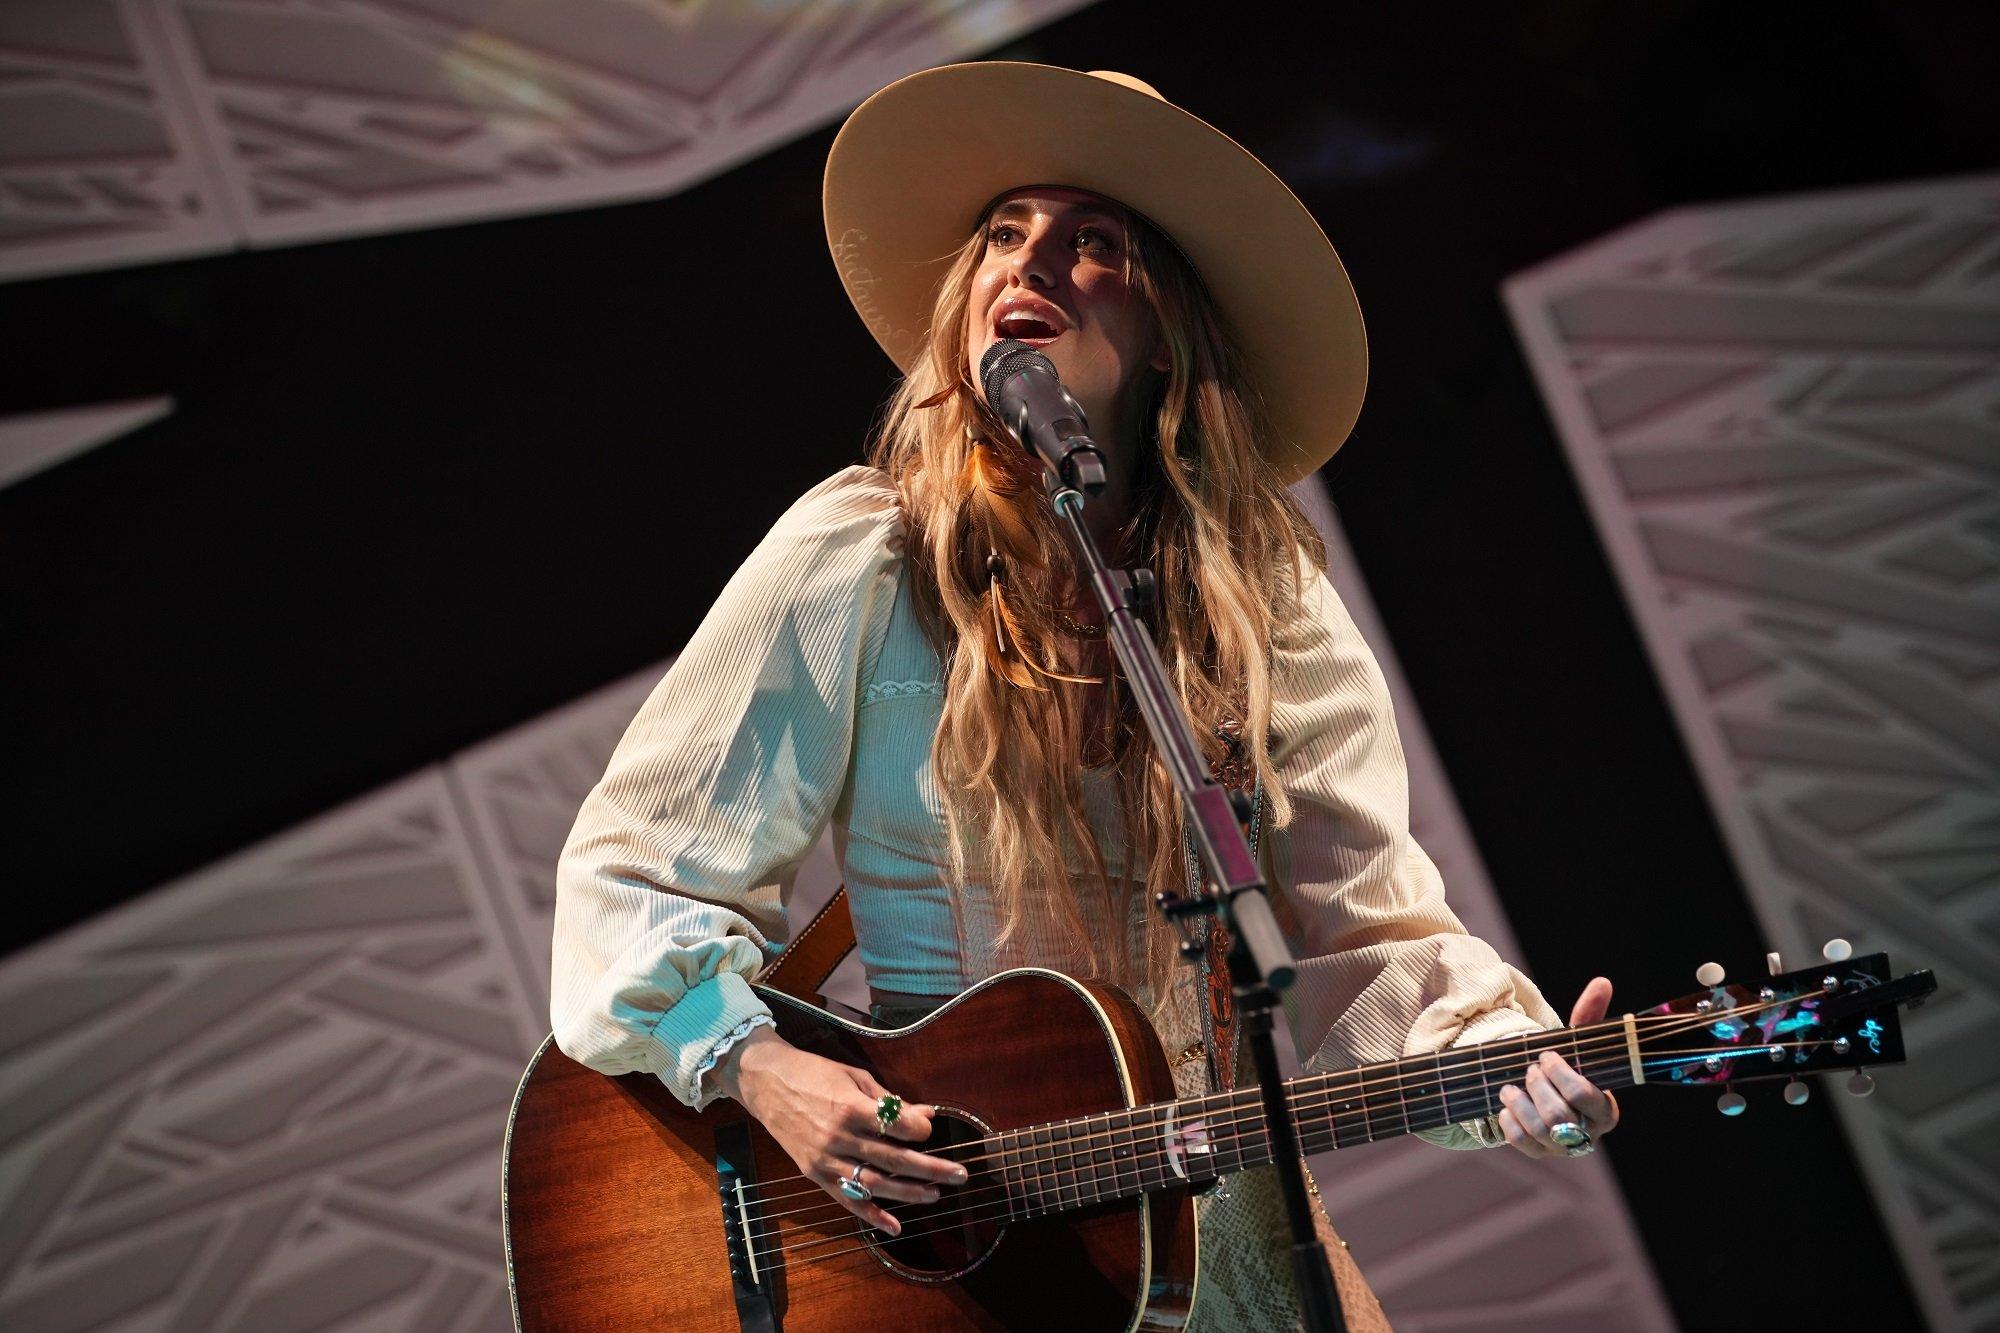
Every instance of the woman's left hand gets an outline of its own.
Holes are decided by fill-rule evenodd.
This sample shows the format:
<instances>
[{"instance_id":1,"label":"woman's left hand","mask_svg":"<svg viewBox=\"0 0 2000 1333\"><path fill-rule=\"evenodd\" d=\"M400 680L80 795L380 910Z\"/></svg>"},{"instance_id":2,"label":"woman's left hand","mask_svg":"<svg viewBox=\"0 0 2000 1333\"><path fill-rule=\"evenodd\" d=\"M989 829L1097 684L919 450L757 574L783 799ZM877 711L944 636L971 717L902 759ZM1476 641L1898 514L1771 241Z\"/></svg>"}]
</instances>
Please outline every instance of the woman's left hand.
<instances>
[{"instance_id":1,"label":"woman's left hand","mask_svg":"<svg viewBox=\"0 0 2000 1333\"><path fill-rule=\"evenodd\" d=\"M1545 1052L1523 1079L1526 1088L1508 1083L1499 1090L1502 1107L1496 1117L1509 1145L1530 1157L1563 1157L1571 1152L1550 1138L1550 1128L1567 1122L1580 1126L1595 1140L1615 1128L1620 1114L1612 1094L1598 1088L1554 1052ZM1607 1014L1613 986L1606 977L1593 978L1574 1005L1569 1020L1573 1027L1598 1022Z\"/></svg>"}]
</instances>

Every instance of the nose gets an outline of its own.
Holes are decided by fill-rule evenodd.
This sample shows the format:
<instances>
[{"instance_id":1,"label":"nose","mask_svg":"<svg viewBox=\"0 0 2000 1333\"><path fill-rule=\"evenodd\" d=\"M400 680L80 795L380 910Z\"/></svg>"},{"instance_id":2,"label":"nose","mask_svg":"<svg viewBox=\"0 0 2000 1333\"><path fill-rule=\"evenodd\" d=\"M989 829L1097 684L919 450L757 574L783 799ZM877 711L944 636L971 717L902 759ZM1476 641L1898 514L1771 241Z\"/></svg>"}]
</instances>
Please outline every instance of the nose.
<instances>
[{"instance_id":1,"label":"nose","mask_svg":"<svg viewBox=\"0 0 2000 1333\"><path fill-rule=\"evenodd\" d=\"M1031 286L1052 290L1056 281L1057 270L1053 261L1053 249L1056 239L1054 227L1041 226L1021 242L1012 259L1010 267L1015 281L1023 287Z\"/></svg>"}]
</instances>

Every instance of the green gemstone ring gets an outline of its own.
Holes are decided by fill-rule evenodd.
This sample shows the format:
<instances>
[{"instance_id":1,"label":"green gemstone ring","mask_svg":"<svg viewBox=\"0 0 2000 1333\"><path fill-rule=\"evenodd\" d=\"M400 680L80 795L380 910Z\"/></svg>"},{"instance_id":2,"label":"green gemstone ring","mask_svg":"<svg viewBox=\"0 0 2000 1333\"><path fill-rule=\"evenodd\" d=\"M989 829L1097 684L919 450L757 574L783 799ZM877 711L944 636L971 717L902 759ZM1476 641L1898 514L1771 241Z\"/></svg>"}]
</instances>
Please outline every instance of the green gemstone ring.
<instances>
[{"instance_id":1,"label":"green gemstone ring","mask_svg":"<svg viewBox=\"0 0 2000 1333\"><path fill-rule=\"evenodd\" d=\"M876 1112L880 1135L887 1137L892 1126L896 1123L903 1106L903 1099L894 1094L885 1094L877 1101Z\"/></svg>"}]
</instances>

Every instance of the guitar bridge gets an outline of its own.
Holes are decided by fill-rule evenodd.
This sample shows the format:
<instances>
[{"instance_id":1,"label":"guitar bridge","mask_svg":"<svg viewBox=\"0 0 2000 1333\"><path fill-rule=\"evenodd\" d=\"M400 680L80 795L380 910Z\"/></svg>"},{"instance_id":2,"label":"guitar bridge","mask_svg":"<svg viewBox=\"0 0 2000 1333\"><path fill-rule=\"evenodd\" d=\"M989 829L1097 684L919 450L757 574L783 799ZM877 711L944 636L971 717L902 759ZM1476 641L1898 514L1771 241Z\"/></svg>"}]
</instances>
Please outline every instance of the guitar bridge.
<instances>
[{"instance_id":1,"label":"guitar bridge","mask_svg":"<svg viewBox=\"0 0 2000 1333\"><path fill-rule=\"evenodd\" d=\"M714 1140L721 1209L733 1291L740 1327L747 1333L778 1333L776 1284L778 1265L768 1246L774 1231L758 1223L754 1193L756 1182L755 1156L747 1119L716 1127Z\"/></svg>"}]
</instances>

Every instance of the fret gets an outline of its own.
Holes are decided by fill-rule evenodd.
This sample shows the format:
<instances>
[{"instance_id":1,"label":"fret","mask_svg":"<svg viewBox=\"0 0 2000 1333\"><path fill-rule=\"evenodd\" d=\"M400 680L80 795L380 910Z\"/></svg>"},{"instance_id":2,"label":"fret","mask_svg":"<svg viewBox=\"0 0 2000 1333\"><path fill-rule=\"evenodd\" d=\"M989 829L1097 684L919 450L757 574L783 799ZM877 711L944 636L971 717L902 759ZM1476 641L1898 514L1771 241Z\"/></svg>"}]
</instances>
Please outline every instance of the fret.
<instances>
[{"instance_id":1,"label":"fret","mask_svg":"<svg viewBox=\"0 0 2000 1333\"><path fill-rule=\"evenodd\" d=\"M1531 1065L1538 1065L1541 1054L1552 1052L1559 1052L1567 1033L1564 1029L1546 1031L1530 1035L1531 1050L1530 1061Z\"/></svg>"},{"instance_id":2,"label":"fret","mask_svg":"<svg viewBox=\"0 0 2000 1333\"><path fill-rule=\"evenodd\" d=\"M1403 1099L1401 1061L1365 1066L1358 1071L1362 1076L1364 1112L1371 1139L1380 1139L1408 1133L1411 1128Z\"/></svg>"},{"instance_id":3,"label":"fret","mask_svg":"<svg viewBox=\"0 0 2000 1333\"><path fill-rule=\"evenodd\" d=\"M1073 1200L1080 1206L1097 1201L1094 1187L1092 1151L1095 1145L1092 1136L1091 1121L1087 1118L1081 1121L1071 1122L1061 1127L1059 1137L1063 1144L1063 1157L1069 1171Z\"/></svg>"},{"instance_id":4,"label":"fret","mask_svg":"<svg viewBox=\"0 0 2000 1333\"><path fill-rule=\"evenodd\" d=\"M1108 1169L1108 1198L1122 1198L1130 1196L1125 1181L1128 1163L1128 1152L1126 1138L1126 1126L1115 1122L1121 1118L1129 1121L1130 1111L1122 1111L1106 1114L1104 1131Z\"/></svg>"},{"instance_id":5,"label":"fret","mask_svg":"<svg viewBox=\"0 0 2000 1333\"><path fill-rule=\"evenodd\" d=\"M1155 1108L1149 1116L1146 1132L1147 1139L1146 1174L1147 1188L1156 1190L1172 1184L1177 1178L1172 1169L1166 1142L1167 1127L1169 1120L1177 1115L1178 1105L1170 1102Z\"/></svg>"},{"instance_id":6,"label":"fret","mask_svg":"<svg viewBox=\"0 0 2000 1333\"><path fill-rule=\"evenodd\" d=\"M1015 1151L1010 1141L1014 1136L1003 1132L988 1141L992 1144L1008 1218L1012 1220L1019 1216L1025 1192ZM977 1172L967 1183L976 1187Z\"/></svg>"},{"instance_id":7,"label":"fret","mask_svg":"<svg viewBox=\"0 0 2000 1333\"><path fill-rule=\"evenodd\" d=\"M1071 1149L1067 1146L1065 1126L1052 1124L1041 1130L1041 1141L1048 1166L1053 1191L1052 1208L1059 1211L1068 1209L1078 1202L1076 1193L1075 1165L1070 1156Z\"/></svg>"},{"instance_id":8,"label":"fret","mask_svg":"<svg viewBox=\"0 0 2000 1333\"><path fill-rule=\"evenodd\" d=\"M1030 1127L1020 1131L1020 1143L1024 1168L1029 1180L1028 1216L1038 1215L1048 1210L1051 1188L1041 1147L1036 1141L1034 1128Z\"/></svg>"},{"instance_id":9,"label":"fret","mask_svg":"<svg viewBox=\"0 0 2000 1333\"><path fill-rule=\"evenodd\" d=\"M1090 1197L1089 1123L1087 1118L1081 1121L1064 1122L1052 1127L1059 1158L1065 1169L1067 1186L1066 1203L1072 1207L1081 1206L1092 1201Z\"/></svg>"},{"instance_id":10,"label":"fret","mask_svg":"<svg viewBox=\"0 0 2000 1333\"><path fill-rule=\"evenodd\" d=\"M1364 1144L1370 1141L1365 1102L1359 1094L1360 1077L1356 1072L1349 1071L1326 1078L1321 1094L1332 1147L1336 1149Z\"/></svg>"},{"instance_id":11,"label":"fret","mask_svg":"<svg viewBox=\"0 0 2000 1333\"><path fill-rule=\"evenodd\" d=\"M1109 1178L1114 1163L1110 1128L1111 1114L1107 1112L1097 1118L1097 1123L1089 1126L1090 1140L1090 1185L1093 1202L1100 1202L1116 1196L1115 1179Z\"/></svg>"},{"instance_id":12,"label":"fret","mask_svg":"<svg viewBox=\"0 0 2000 1333\"><path fill-rule=\"evenodd\" d=\"M1534 1057L1531 1053L1532 1034L1523 1033L1515 1037L1503 1039L1491 1044L1495 1046L1510 1046L1518 1042L1520 1049L1517 1066L1501 1065L1503 1083L1510 1083L1524 1091L1526 1072L1532 1065Z\"/></svg>"},{"instance_id":13,"label":"fret","mask_svg":"<svg viewBox=\"0 0 2000 1333\"><path fill-rule=\"evenodd\" d=\"M1017 1189L1016 1212L1018 1216L1027 1216L1032 1208L1035 1195L1035 1183L1024 1134L1018 1130L1007 1132L1007 1159Z\"/></svg>"},{"instance_id":14,"label":"fret","mask_svg":"<svg viewBox=\"0 0 2000 1333\"><path fill-rule=\"evenodd\" d=\"M1134 1194L1143 1194L1146 1189L1146 1161L1151 1145L1151 1139L1147 1126L1152 1118L1152 1112L1141 1108L1126 1112L1123 1138L1125 1157L1125 1169L1130 1178L1130 1191Z\"/></svg>"},{"instance_id":15,"label":"fret","mask_svg":"<svg viewBox=\"0 0 2000 1333\"><path fill-rule=\"evenodd\" d=\"M1397 1061L1399 1091L1401 1095L1406 1130L1411 1132L1430 1126L1440 1110L1438 1080L1439 1065L1435 1056L1414 1056ZM1427 1061L1431 1066L1431 1076L1428 1080L1419 1076L1423 1073L1422 1065Z\"/></svg>"},{"instance_id":16,"label":"fret","mask_svg":"<svg viewBox=\"0 0 2000 1333\"><path fill-rule=\"evenodd\" d=\"M1265 1117L1261 1093L1254 1090L1244 1097L1240 1112L1243 1128L1242 1149L1239 1159L1240 1167L1257 1166L1274 1161L1271 1132ZM1295 1137L1298 1131L1297 1119L1293 1117L1292 1127ZM1287 1102L1286 1113L1290 1115L1290 1108Z\"/></svg>"},{"instance_id":17,"label":"fret","mask_svg":"<svg viewBox=\"0 0 2000 1333\"><path fill-rule=\"evenodd\" d=\"M1014 1194L1011 1211L1013 1216L1022 1217L1029 1215L1034 1203L1034 1183L1023 1137L1019 1131L1011 1131L1006 1135L1007 1145L1003 1159L1012 1178Z\"/></svg>"},{"instance_id":18,"label":"fret","mask_svg":"<svg viewBox=\"0 0 2000 1333\"><path fill-rule=\"evenodd\" d=\"M1213 1149L1210 1158L1217 1175L1240 1171L1255 1163L1255 1147L1262 1132L1261 1103L1236 1092L1210 1118L1210 1139Z\"/></svg>"},{"instance_id":19,"label":"fret","mask_svg":"<svg viewBox=\"0 0 2000 1333\"><path fill-rule=\"evenodd\" d=\"M1136 1189L1142 1193L1158 1188L1161 1157L1158 1148L1158 1127L1162 1113L1161 1105L1134 1109L1129 1134L1132 1172Z\"/></svg>"},{"instance_id":20,"label":"fret","mask_svg":"<svg viewBox=\"0 0 2000 1333\"><path fill-rule=\"evenodd\" d=\"M1039 1126L1030 1131L1040 1192L1040 1211L1054 1211L1062 1206L1062 1180L1052 1147L1050 1129L1046 1126Z\"/></svg>"},{"instance_id":21,"label":"fret","mask_svg":"<svg viewBox=\"0 0 2000 1333\"><path fill-rule=\"evenodd\" d=\"M1148 1143L1143 1127L1149 1113L1139 1107L1124 1113L1120 1139L1120 1151L1122 1155L1121 1186L1127 1195L1137 1195L1145 1192L1144 1159Z\"/></svg>"},{"instance_id":22,"label":"fret","mask_svg":"<svg viewBox=\"0 0 2000 1333\"><path fill-rule=\"evenodd\" d=\"M1065 1210L1081 1206L1084 1202L1082 1195L1082 1172L1076 1155L1079 1150L1074 1125L1056 1124L1049 1128L1049 1148L1057 1179L1058 1207Z\"/></svg>"},{"instance_id":23,"label":"fret","mask_svg":"<svg viewBox=\"0 0 2000 1333\"><path fill-rule=\"evenodd\" d=\"M1441 1052L1439 1057L1440 1083L1443 1093L1442 1107L1445 1123L1454 1124L1479 1118L1487 1113L1483 1090L1483 1065L1476 1046L1453 1052L1451 1061L1447 1065Z\"/></svg>"}]
</instances>

